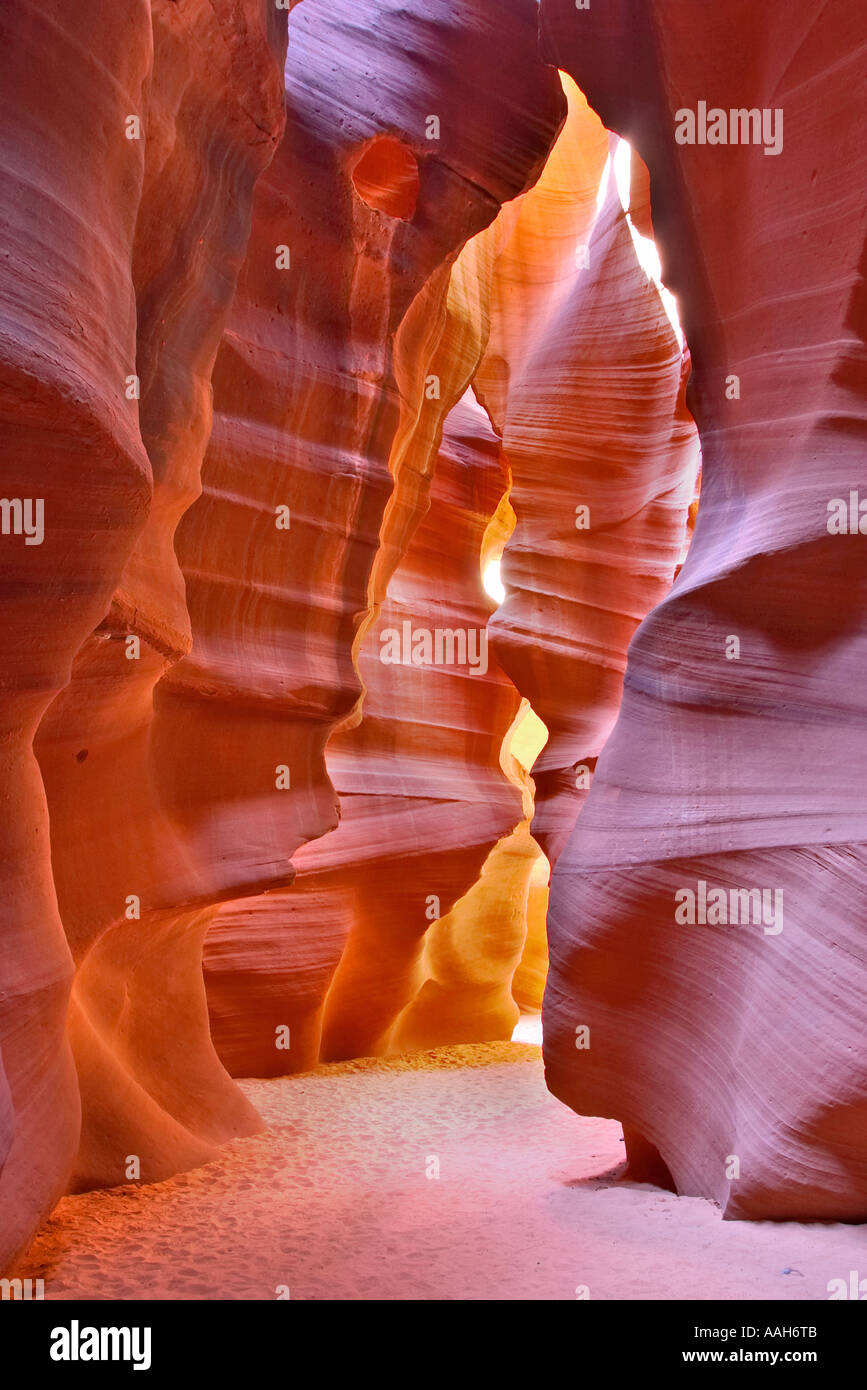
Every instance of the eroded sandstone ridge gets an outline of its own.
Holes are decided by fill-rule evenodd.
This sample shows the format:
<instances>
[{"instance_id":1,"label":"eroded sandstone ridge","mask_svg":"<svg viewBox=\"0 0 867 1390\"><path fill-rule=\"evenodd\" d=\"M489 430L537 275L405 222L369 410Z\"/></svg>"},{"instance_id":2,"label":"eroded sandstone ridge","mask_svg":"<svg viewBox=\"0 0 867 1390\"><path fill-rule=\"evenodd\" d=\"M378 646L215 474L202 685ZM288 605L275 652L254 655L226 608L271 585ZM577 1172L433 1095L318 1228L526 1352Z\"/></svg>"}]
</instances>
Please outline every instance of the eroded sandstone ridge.
<instances>
[{"instance_id":1,"label":"eroded sandstone ridge","mask_svg":"<svg viewBox=\"0 0 867 1390\"><path fill-rule=\"evenodd\" d=\"M693 494L697 457L696 429L683 400L687 364L659 291L638 260L639 236L650 229L646 172L608 133L581 93L568 81L569 117L540 180L520 202L505 210L493 277L490 336L474 383L502 437L513 478L510 500L518 520L504 552L503 575L508 597L489 625L498 658L548 729L548 742L533 767L536 802L532 833L553 863L571 830L619 706L627 646L639 622L669 589L683 549L687 508Z\"/></svg>"},{"instance_id":2,"label":"eroded sandstone ridge","mask_svg":"<svg viewBox=\"0 0 867 1390\"><path fill-rule=\"evenodd\" d=\"M283 146L257 191L250 251L215 377L216 422L204 470L204 498L178 539L193 615L194 651L163 685L167 713L184 721L188 738L222 663L230 660L248 693L242 702L217 691L218 712L235 702L234 728L247 730L240 775L260 778L265 732L250 720L250 707L286 700L271 763L291 769L286 799L303 793L305 761L324 779L323 747L338 718L345 727L329 753L331 776L343 802L344 825L325 841L292 856L299 878L293 891L236 898L216 916L207 962L215 1035L231 1070L295 1071L323 1057L384 1049L390 1029L425 977L419 958L432 894L445 914L473 883L489 848L521 819L521 800L499 769L499 747L519 701L511 687L492 701L497 679L440 670L431 688L428 672L381 664L377 611L425 513L444 420L464 392L480 357L484 325L476 300L451 293L451 266L462 246L538 178L566 113L557 72L535 58L535 10L528 2L500 16L490 4L442 4L419 13L390 3L372 8L369 32L359 32L355 6L304 5L294 18L286 71L288 120ZM402 580L414 586L405 621L419 608L420 562L433 589L420 626L447 628L485 629L478 570L481 534L508 483L485 484L481 449L478 488L465 463L464 499L438 511L443 525L469 525L469 535L454 534L459 569L450 578L448 545L440 548L441 579L434 585L431 534L421 537ZM264 526L282 501L291 510L291 530L255 550L275 558L270 590L252 606L242 585L233 611L221 615L212 559L200 574L193 551L186 566L183 545L208 510L238 534L218 584L226 594L251 543L237 503L262 477L270 490ZM439 699L455 700L453 741L444 727L436 765L424 762ZM505 32L511 57L494 72L483 55ZM285 871L268 881L238 876L238 889L278 888L292 879ZM292 270L275 271L270 251L284 244ZM303 830L308 841L337 824L334 816ZM410 204L402 200L412 159L418 172ZM419 881L421 852L431 857L429 890ZM357 705L363 681L371 688L363 726ZM487 698L442 695L478 684ZM274 610L276 584L287 585L287 602ZM389 75L379 87L368 80L371 67ZM389 154L370 155L388 130ZM265 471L276 449L283 471ZM213 525L198 542L210 554ZM509 969L491 987L508 991ZM325 990L333 993L323 1020Z\"/></svg>"},{"instance_id":3,"label":"eroded sandstone ridge","mask_svg":"<svg viewBox=\"0 0 867 1390\"><path fill-rule=\"evenodd\" d=\"M596 771L589 799L553 874L549 927L552 965L544 1016L547 1077L555 1093L581 1112L620 1118L635 1172L673 1180L679 1192L715 1198L732 1217L864 1219L867 1214L867 1117L864 809L864 538L828 532L829 501L847 498L863 479L865 362L863 66L854 11L842 0L762 8L619 0L577 11L571 0L541 0L543 52L575 78L605 123L634 144L651 171L654 223L666 282L677 295L694 367L690 400L703 440L702 501L694 542L672 592L643 623L631 644L621 712ZM746 889L766 892L758 922L755 900L731 899Z\"/></svg>"},{"instance_id":4,"label":"eroded sandstone ridge","mask_svg":"<svg viewBox=\"0 0 867 1390\"><path fill-rule=\"evenodd\" d=\"M40 499L45 537L33 545L3 528L3 699L7 864L0 999L0 1052L9 1100L0 1177L0 1263L19 1246L69 1182L79 1145L79 1090L70 1059L71 1032L86 1098L91 1067L97 1070L88 1121L113 1149L118 1163L98 1176L122 1181L124 1155L163 1150L169 1126L176 1128L174 1162L199 1160L210 1151L185 1124L209 1105L174 1073L165 1049L184 1048L187 1020L174 1009L171 1036L165 1026L172 970L159 942L162 926L138 921L136 942L114 949L126 894L147 894L148 876L156 873L164 903L182 901L172 870L184 856L173 828L160 826L144 761L143 738L154 682L190 643L182 580L172 549L173 526L198 489L198 470L209 427L210 373L246 240L252 186L274 149L284 118L281 88L286 21L254 0L174 6L165 0L122 6L25 2L2 15L4 231L2 349L3 492L10 499ZM81 968L82 992L99 976L93 1010L66 1012L73 961ZM141 652L130 661L126 635L139 636ZM100 962L93 958L107 934L111 939ZM119 1040L107 1054L103 1035Z\"/></svg>"},{"instance_id":5,"label":"eroded sandstone ridge","mask_svg":"<svg viewBox=\"0 0 867 1390\"><path fill-rule=\"evenodd\" d=\"M333 736L326 751L329 775L341 801L338 830L297 850L293 888L223 907L206 942L205 971L215 1044L234 1075L273 1075L305 1070L318 1061L367 1056L419 1046L509 1036L518 1012L509 995L510 978L524 941L524 915L519 903L510 934L501 924L485 932L471 903L465 907L463 924L452 910L478 877L489 850L522 819L519 775L510 780L501 766L501 749L519 710L520 698L489 652L485 625L492 606L483 589L479 563L484 533L509 485L505 461L485 415L469 393L449 414L431 487L429 507L389 584L387 596L359 654L359 673L365 689L362 721ZM502 900L490 893L492 913Z\"/></svg>"}]
</instances>

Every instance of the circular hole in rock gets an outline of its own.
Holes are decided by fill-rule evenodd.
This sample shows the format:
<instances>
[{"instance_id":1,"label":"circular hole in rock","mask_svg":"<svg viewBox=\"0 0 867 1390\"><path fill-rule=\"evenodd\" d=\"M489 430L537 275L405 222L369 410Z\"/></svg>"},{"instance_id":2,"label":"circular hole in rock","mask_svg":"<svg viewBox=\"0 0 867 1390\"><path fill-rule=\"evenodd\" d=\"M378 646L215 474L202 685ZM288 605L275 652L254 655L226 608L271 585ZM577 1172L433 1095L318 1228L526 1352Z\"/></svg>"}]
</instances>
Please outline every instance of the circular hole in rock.
<instances>
[{"instance_id":1,"label":"circular hole in rock","mask_svg":"<svg viewBox=\"0 0 867 1390\"><path fill-rule=\"evenodd\" d=\"M411 150L398 139L391 136L379 136L369 143L361 153L352 170L352 181L358 195L368 206L400 220L409 221L414 215L419 190L419 177L417 160Z\"/></svg>"}]
</instances>

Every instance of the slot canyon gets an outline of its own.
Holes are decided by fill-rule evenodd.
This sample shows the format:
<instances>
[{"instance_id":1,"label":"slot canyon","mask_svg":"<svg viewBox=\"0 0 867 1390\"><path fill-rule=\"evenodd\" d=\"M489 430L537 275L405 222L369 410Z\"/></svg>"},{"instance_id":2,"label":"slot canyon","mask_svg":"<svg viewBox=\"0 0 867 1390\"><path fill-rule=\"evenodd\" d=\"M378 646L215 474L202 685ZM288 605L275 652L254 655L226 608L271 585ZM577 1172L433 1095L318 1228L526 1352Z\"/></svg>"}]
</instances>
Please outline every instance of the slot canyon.
<instances>
[{"instance_id":1,"label":"slot canyon","mask_svg":"<svg viewBox=\"0 0 867 1390\"><path fill-rule=\"evenodd\" d=\"M87 1300L827 1300L860 1268L850 1297L867 1298L867 805L867 696L867 481L865 477L865 24L845 0L758 5L741 0L161 0L19 0L0 9L2 236L0 264L0 695L4 893L0 918L0 1272L4 1299Z\"/></svg>"}]
</instances>

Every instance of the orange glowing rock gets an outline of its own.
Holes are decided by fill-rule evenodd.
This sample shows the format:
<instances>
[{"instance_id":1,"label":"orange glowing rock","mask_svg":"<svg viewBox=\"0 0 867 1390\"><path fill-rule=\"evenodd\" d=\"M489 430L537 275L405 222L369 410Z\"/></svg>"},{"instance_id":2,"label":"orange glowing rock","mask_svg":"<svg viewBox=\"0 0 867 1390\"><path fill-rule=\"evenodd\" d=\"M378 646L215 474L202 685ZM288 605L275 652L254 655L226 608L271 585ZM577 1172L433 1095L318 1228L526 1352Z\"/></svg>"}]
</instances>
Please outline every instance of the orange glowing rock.
<instances>
[{"instance_id":1,"label":"orange glowing rock","mask_svg":"<svg viewBox=\"0 0 867 1390\"><path fill-rule=\"evenodd\" d=\"M503 15L483 5L435 6L442 62L423 76L401 61L420 19L409 9L389 15L405 35L393 52L393 82L378 89L363 78L367 63L386 61L374 24L362 39L348 7L329 15L298 9L287 69L289 105L308 112L297 130L290 120L283 147L257 194L265 242L287 238L298 279L269 307L278 279L258 266L240 278L237 318L214 376L218 407L202 502L185 524L180 544L208 514L186 566L196 646L170 679L177 759L201 722L200 684L210 691L227 652L246 695L219 741L237 748L247 776L266 736L249 721L261 681L250 631L259 615L272 709L285 697L284 737L293 720L318 776L329 723L343 715L343 728L329 745L328 771L343 800L339 832L299 849L282 834L298 875L294 888L254 903L239 893L216 917L205 956L214 1034L232 1072L304 1069L319 1057L385 1049L390 1029L421 983L418 967L429 896L443 913L472 885L492 844L521 819L521 800L499 770L499 746L520 701L500 673L429 682L436 668L397 668L379 661L380 606L406 551L418 539L405 605L421 607L421 627L452 629L462 613L446 604L448 578L437 569L458 546L454 598L482 621L489 611L477 573L482 533L506 486L495 440L483 418L477 499L471 469L464 465L454 536L434 542L423 521L444 419L463 394L483 348L486 325L476 285L455 285L451 265L462 245L537 178L563 119L565 102L555 71L532 59L537 12L530 0ZM268 585L290 585L287 631L275 660L272 634L282 615L268 603L239 607L234 628L219 611L248 545L243 530L222 574L212 538L238 522L237 496L261 476L271 504L295 498L286 560ZM369 206L351 184L357 153L375 126L389 128L419 162L416 214L406 223ZM307 89L329 52L347 44L346 27L352 31L351 68L323 111ZM247 455L260 438L268 450L277 434L291 463L277 490L265 457ZM514 1012L507 969L497 975L496 1035L506 1036ZM322 212L315 224L303 206L288 208L283 188L306 188ZM495 72L484 61L494 33L509 37L509 54ZM435 883L424 893L405 868L425 877L423 849L438 846L427 871ZM302 822L308 840L327 829L308 812ZM437 708L437 688L443 704L439 734L424 731ZM215 784L208 788L198 818L221 797ZM439 111L439 137L430 141L429 112ZM322 123L321 141L311 144L307 123ZM304 778L287 794L304 806ZM369 689L361 720L359 672ZM500 478L492 494L481 463ZM388 911L377 909L377 894L390 897ZM329 989L323 1040L322 999Z\"/></svg>"},{"instance_id":2,"label":"orange glowing rock","mask_svg":"<svg viewBox=\"0 0 867 1390\"><path fill-rule=\"evenodd\" d=\"M227 906L217 915L206 943L205 968L214 1038L227 1067L236 1075L268 1075L306 1069L317 1061L436 1045L474 1034L477 1040L509 1036L517 1013L508 991L526 931L519 902L511 928L485 929L471 905L457 944L454 906L478 879L485 857L522 817L520 777L501 768L501 749L520 705L518 694L488 655L486 624L491 605L482 588L479 562L484 533L509 483L498 443L480 407L468 396L450 413L431 486L430 506L391 580L385 601L359 652L359 670L365 689L362 719L331 739L327 754L328 771L341 799L341 824L333 834L299 849L294 858L297 876L291 891ZM475 885L480 893L492 915L500 899ZM436 1002L425 1023L420 1022L436 979ZM403 660L386 660L396 633ZM426 636L432 660L422 660ZM401 643L408 629L417 640Z\"/></svg>"}]
</instances>

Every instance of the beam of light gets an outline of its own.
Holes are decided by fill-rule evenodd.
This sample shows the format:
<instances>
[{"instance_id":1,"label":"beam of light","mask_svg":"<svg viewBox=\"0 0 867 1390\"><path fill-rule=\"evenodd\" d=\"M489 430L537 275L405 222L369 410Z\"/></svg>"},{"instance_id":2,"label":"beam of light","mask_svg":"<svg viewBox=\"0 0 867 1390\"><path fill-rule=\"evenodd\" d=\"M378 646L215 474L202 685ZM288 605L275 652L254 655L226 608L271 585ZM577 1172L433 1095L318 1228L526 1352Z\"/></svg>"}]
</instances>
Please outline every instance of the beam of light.
<instances>
[{"instance_id":1,"label":"beam of light","mask_svg":"<svg viewBox=\"0 0 867 1390\"><path fill-rule=\"evenodd\" d=\"M483 578L483 585L487 593L499 604L506 599L506 591L500 577L501 563L500 558L492 561L485 567Z\"/></svg>"},{"instance_id":2,"label":"beam of light","mask_svg":"<svg viewBox=\"0 0 867 1390\"><path fill-rule=\"evenodd\" d=\"M622 208L628 213L630 205L631 165L631 147L627 141L621 138L618 142L614 157L614 164L615 180Z\"/></svg>"},{"instance_id":3,"label":"beam of light","mask_svg":"<svg viewBox=\"0 0 867 1390\"><path fill-rule=\"evenodd\" d=\"M541 1047L543 1039L541 1015L534 1015L526 1014L521 1016L515 1026L510 1041L533 1045Z\"/></svg>"},{"instance_id":4,"label":"beam of light","mask_svg":"<svg viewBox=\"0 0 867 1390\"><path fill-rule=\"evenodd\" d=\"M597 192L595 206L595 214L597 218L604 204L606 195L609 174L611 163L610 153L606 158Z\"/></svg>"},{"instance_id":5,"label":"beam of light","mask_svg":"<svg viewBox=\"0 0 867 1390\"><path fill-rule=\"evenodd\" d=\"M638 261L648 279L652 281L659 292L662 303L682 350L684 346L684 337L681 326L675 296L662 284L660 259L654 241L638 232L629 213L632 151L628 142L622 139L618 143L614 158L615 176L620 199L630 231Z\"/></svg>"}]
</instances>

